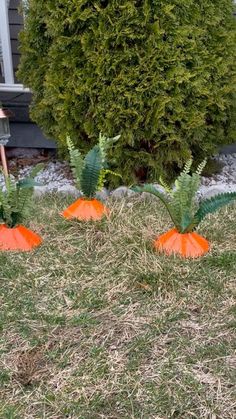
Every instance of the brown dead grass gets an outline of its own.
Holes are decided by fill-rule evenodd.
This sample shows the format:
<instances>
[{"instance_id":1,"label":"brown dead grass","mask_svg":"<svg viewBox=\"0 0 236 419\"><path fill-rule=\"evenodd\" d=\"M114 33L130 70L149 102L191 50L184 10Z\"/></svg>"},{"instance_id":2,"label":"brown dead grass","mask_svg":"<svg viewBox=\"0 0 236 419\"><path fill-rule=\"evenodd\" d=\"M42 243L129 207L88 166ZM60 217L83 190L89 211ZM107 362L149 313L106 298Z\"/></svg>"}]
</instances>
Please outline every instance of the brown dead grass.
<instances>
[{"instance_id":1,"label":"brown dead grass","mask_svg":"<svg viewBox=\"0 0 236 419\"><path fill-rule=\"evenodd\" d=\"M167 419L172 418L212 418L232 419L236 417L235 376L235 316L236 240L235 207L225 209L204 222L201 229L202 234L212 239L212 252L201 260L189 261L158 255L152 248L152 239L170 226L162 207L153 200L139 198L110 203L112 213L109 219L97 224L68 223L56 215L69 202L53 196L38 202L38 208L43 208L32 225L45 239L44 246L31 254L0 254L2 270L0 274L1 287L0 298L2 308L0 358L2 368L0 396L2 400L0 418L41 418L58 419L67 417L72 419L121 418Z\"/></svg>"}]
</instances>

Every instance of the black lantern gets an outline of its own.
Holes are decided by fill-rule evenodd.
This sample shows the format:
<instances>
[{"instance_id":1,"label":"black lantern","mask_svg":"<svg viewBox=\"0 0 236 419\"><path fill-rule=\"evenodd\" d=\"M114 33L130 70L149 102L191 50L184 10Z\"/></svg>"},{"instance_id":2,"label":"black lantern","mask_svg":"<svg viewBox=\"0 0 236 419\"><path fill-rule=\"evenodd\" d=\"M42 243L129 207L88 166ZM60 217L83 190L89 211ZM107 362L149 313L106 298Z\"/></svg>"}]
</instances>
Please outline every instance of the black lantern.
<instances>
[{"instance_id":1,"label":"black lantern","mask_svg":"<svg viewBox=\"0 0 236 419\"><path fill-rule=\"evenodd\" d=\"M6 145L10 137L10 131L9 120L9 116L11 116L11 114L9 111L5 111L2 109L0 109L0 145Z\"/></svg>"},{"instance_id":2,"label":"black lantern","mask_svg":"<svg viewBox=\"0 0 236 419\"><path fill-rule=\"evenodd\" d=\"M14 115L9 111L8 110L4 110L0 108L0 153L3 169L3 171L6 178L8 175L7 161L6 158L5 150L4 146L7 144L10 137L9 117Z\"/></svg>"}]
</instances>

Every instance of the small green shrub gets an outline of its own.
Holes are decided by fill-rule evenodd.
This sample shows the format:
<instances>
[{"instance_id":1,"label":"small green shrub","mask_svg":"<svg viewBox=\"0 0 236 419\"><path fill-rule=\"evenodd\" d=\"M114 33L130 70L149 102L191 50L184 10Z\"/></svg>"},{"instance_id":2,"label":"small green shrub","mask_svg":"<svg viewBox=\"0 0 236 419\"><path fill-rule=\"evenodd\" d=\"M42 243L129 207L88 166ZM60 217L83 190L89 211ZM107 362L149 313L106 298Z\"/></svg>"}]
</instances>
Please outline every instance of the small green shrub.
<instances>
[{"instance_id":1,"label":"small green shrub","mask_svg":"<svg viewBox=\"0 0 236 419\"><path fill-rule=\"evenodd\" d=\"M82 151L86 151L95 141L100 130L110 137L119 132L121 136L110 159L125 181L130 182L137 176L154 180L164 171L169 174L179 169L191 154L200 158L210 155L219 145L235 141L236 39L236 24L233 14L233 0L98 0L94 2L86 0L47 0L43 1L29 0L25 28L21 36L21 63L18 76L34 93L31 113L33 118L44 130L46 134L57 139L61 144L65 143L65 132L69 134L72 140Z\"/></svg>"}]
</instances>

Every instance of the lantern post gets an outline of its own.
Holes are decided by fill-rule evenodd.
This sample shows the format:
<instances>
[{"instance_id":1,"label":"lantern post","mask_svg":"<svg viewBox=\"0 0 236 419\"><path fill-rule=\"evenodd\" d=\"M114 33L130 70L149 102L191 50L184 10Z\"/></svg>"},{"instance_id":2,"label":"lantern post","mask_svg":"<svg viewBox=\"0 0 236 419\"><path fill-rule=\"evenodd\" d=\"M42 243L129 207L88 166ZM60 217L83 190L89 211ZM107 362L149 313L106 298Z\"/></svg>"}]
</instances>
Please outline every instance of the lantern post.
<instances>
[{"instance_id":1,"label":"lantern post","mask_svg":"<svg viewBox=\"0 0 236 419\"><path fill-rule=\"evenodd\" d=\"M8 171L7 162L6 158L5 147L9 140L10 136L9 116L12 116L12 113L1 108L0 109L0 152L3 169L3 171L6 178L8 175Z\"/></svg>"}]
</instances>

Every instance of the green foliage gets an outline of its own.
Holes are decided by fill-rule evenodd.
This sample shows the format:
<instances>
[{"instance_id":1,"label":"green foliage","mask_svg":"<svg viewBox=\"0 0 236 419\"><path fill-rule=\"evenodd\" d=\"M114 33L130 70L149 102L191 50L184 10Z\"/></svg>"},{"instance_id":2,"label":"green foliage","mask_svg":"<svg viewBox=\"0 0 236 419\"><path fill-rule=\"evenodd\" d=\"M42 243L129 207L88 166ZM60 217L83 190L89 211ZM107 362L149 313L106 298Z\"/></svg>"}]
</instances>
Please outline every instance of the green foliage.
<instances>
[{"instance_id":1,"label":"green foliage","mask_svg":"<svg viewBox=\"0 0 236 419\"><path fill-rule=\"evenodd\" d=\"M141 187L132 188L138 192L148 192L158 197L163 203L168 211L173 223L179 232L182 233L190 232L196 228L206 215L214 212L225 205L229 204L236 199L236 192L220 194L212 198L203 201L197 206L195 197L200 185L201 178L201 174L206 164L206 159L199 165L194 173L190 174L190 172L192 165L192 158L186 163L182 172L175 181L174 188L172 189L162 181L162 185L164 188L166 193L160 192L152 184L147 184Z\"/></svg>"},{"instance_id":2,"label":"green foliage","mask_svg":"<svg viewBox=\"0 0 236 419\"><path fill-rule=\"evenodd\" d=\"M205 166L206 160L198 167L196 172L191 175L189 173L191 169L192 163L191 158L186 164L183 171L179 176L175 182L175 187L171 193L172 201L172 205L176 219L178 220L178 228L182 233L186 230L192 221L196 208L195 197L200 185L201 177L201 172Z\"/></svg>"},{"instance_id":3,"label":"green foliage","mask_svg":"<svg viewBox=\"0 0 236 419\"><path fill-rule=\"evenodd\" d=\"M102 169L100 173L98 184L98 190L101 191L104 186L106 180L106 176L109 175L115 176L121 178L123 177L120 174L113 171L109 169Z\"/></svg>"},{"instance_id":4,"label":"green foliage","mask_svg":"<svg viewBox=\"0 0 236 419\"><path fill-rule=\"evenodd\" d=\"M118 174L108 169L107 168L107 153L109 149L121 136L117 136L113 138L108 138L100 133L98 144L93 147L83 159L81 154L75 147L69 136L67 136L67 143L69 151L71 167L72 169L77 187L81 190L86 197L91 198L95 196L96 192L102 189L104 185L106 176L108 174L119 176Z\"/></svg>"},{"instance_id":5,"label":"green foliage","mask_svg":"<svg viewBox=\"0 0 236 419\"><path fill-rule=\"evenodd\" d=\"M27 178L17 181L9 176L5 178L5 190L0 190L0 223L3 223L12 228L13 227L21 223L28 217L29 217L32 203L32 198L34 186L39 185L33 180L41 169L42 169L43 165L39 164L33 168L30 174Z\"/></svg>"},{"instance_id":6,"label":"green foliage","mask_svg":"<svg viewBox=\"0 0 236 419\"><path fill-rule=\"evenodd\" d=\"M79 150L75 148L75 147L69 136L67 136L67 144L70 158L70 162L72 171L76 184L79 190L81 187L80 183L81 175L83 169L84 163L83 158Z\"/></svg>"},{"instance_id":7,"label":"green foliage","mask_svg":"<svg viewBox=\"0 0 236 419\"><path fill-rule=\"evenodd\" d=\"M154 185L150 184L146 184L142 187L136 186L132 188L135 192L144 192L152 194L159 198L165 206L168 211L171 218L173 222L176 226L178 228L180 228L177 217L176 217L172 207L171 204L170 199L162 192L157 189Z\"/></svg>"},{"instance_id":8,"label":"green foliage","mask_svg":"<svg viewBox=\"0 0 236 419\"><path fill-rule=\"evenodd\" d=\"M236 192L231 192L233 193L224 193L217 195L214 197L202 201L195 215L196 224L199 224L205 216L216 211L222 207L226 205L231 203L232 201L236 200Z\"/></svg>"},{"instance_id":9,"label":"green foliage","mask_svg":"<svg viewBox=\"0 0 236 419\"><path fill-rule=\"evenodd\" d=\"M81 188L82 192L88 197L93 197L97 191L100 173L102 169L102 159L101 152L99 146L96 145L86 156L84 162L84 167L81 174L81 182L80 180Z\"/></svg>"},{"instance_id":10,"label":"green foliage","mask_svg":"<svg viewBox=\"0 0 236 419\"><path fill-rule=\"evenodd\" d=\"M99 135L99 146L102 158L103 165L104 164L106 164L107 154L110 148L119 140L121 136L120 135L110 138L107 137L101 133Z\"/></svg>"},{"instance_id":11,"label":"green foliage","mask_svg":"<svg viewBox=\"0 0 236 419\"><path fill-rule=\"evenodd\" d=\"M29 0L29 7L26 12L25 28L21 36L21 62L18 77L34 91L31 116L44 130L47 134L63 144L66 131L82 152L87 151L95 142L100 130L112 137L118 130L122 135L110 156L110 162L117 168L126 183L132 183L134 178L142 172L151 180L156 180L161 173L171 175L192 155L201 159L208 155L224 142L229 143L235 139L236 47L236 24L233 14L233 0L98 0L94 2L82 0L47 0L43 1Z\"/></svg>"},{"instance_id":12,"label":"green foliage","mask_svg":"<svg viewBox=\"0 0 236 419\"><path fill-rule=\"evenodd\" d=\"M206 177L211 177L214 175L220 174L224 165L223 163L218 160L217 160L213 158L209 158L207 162L207 164L202 173L203 176Z\"/></svg>"}]
</instances>

